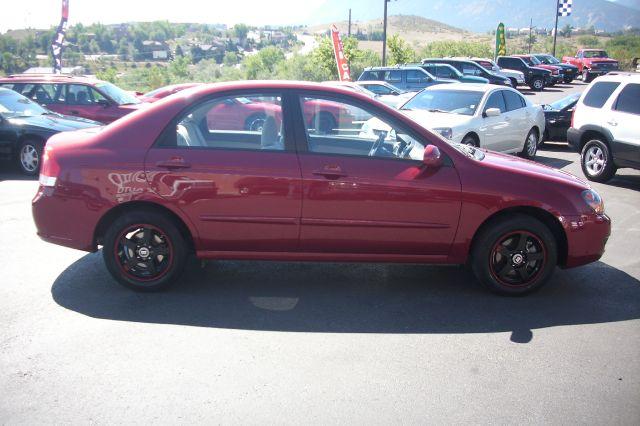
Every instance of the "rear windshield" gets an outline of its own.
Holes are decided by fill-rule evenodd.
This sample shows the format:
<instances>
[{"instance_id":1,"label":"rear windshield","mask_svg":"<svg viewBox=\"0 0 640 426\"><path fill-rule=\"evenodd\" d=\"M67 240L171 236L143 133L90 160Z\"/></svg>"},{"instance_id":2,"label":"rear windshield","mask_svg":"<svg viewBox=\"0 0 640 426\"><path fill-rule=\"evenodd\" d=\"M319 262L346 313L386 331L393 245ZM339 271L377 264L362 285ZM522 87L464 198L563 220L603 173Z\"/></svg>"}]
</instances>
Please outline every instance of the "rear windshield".
<instances>
[{"instance_id":1,"label":"rear windshield","mask_svg":"<svg viewBox=\"0 0 640 426\"><path fill-rule=\"evenodd\" d=\"M584 105L595 108L601 108L607 101L611 95L621 83L617 82L597 82L590 88L583 101Z\"/></svg>"},{"instance_id":2,"label":"rear windshield","mask_svg":"<svg viewBox=\"0 0 640 426\"><path fill-rule=\"evenodd\" d=\"M585 51L584 50L583 55L585 58L607 58L608 56L606 52L604 51Z\"/></svg>"}]
</instances>

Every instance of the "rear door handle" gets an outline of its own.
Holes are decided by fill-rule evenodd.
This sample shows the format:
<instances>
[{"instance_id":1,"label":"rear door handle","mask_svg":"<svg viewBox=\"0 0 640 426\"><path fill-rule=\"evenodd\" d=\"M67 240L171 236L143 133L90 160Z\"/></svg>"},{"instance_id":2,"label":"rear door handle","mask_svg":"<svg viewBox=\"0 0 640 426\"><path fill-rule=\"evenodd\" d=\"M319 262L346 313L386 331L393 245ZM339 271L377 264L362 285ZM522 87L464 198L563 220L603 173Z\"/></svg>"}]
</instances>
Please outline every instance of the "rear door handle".
<instances>
[{"instance_id":1,"label":"rear door handle","mask_svg":"<svg viewBox=\"0 0 640 426\"><path fill-rule=\"evenodd\" d=\"M184 169L189 168L192 166L188 163L183 161L175 160L172 160L168 161L160 161L156 163L156 167L163 168L171 170L174 169Z\"/></svg>"},{"instance_id":2,"label":"rear door handle","mask_svg":"<svg viewBox=\"0 0 640 426\"><path fill-rule=\"evenodd\" d=\"M612 126L617 126L618 122L617 124L617 121L613 120L609 120L608 123L609 124Z\"/></svg>"},{"instance_id":3,"label":"rear door handle","mask_svg":"<svg viewBox=\"0 0 640 426\"><path fill-rule=\"evenodd\" d=\"M79 115L80 112L77 110L71 110L71 112L70 110L71 114L75 115Z\"/></svg>"}]
</instances>

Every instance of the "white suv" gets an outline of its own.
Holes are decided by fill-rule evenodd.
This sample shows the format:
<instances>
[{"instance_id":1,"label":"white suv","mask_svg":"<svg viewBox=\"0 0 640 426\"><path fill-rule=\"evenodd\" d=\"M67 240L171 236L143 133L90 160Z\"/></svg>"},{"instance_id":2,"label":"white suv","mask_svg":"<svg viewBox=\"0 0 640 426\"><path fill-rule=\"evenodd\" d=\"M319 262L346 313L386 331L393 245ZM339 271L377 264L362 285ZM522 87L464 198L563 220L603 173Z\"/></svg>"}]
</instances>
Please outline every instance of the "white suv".
<instances>
[{"instance_id":1,"label":"white suv","mask_svg":"<svg viewBox=\"0 0 640 426\"><path fill-rule=\"evenodd\" d=\"M613 72L594 80L580 97L575 108L571 126L567 134L569 146L581 153L581 163L584 174L590 180L598 182L606 182L614 176L618 168L629 168L640 169L640 128L637 123L640 118L640 74Z\"/></svg>"}]
</instances>

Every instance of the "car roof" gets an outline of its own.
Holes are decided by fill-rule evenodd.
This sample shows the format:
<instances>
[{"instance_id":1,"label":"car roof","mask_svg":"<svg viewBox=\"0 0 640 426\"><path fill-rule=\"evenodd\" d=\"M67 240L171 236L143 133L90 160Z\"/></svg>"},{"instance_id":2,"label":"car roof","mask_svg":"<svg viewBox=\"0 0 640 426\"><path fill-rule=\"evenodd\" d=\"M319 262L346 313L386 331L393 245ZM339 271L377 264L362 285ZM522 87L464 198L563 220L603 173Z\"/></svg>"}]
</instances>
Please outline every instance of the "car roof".
<instances>
[{"instance_id":1,"label":"car roof","mask_svg":"<svg viewBox=\"0 0 640 426\"><path fill-rule=\"evenodd\" d=\"M472 60L468 59L455 58L451 57L452 58L428 58L422 59L422 62L442 61L446 61L465 62L473 62Z\"/></svg>"},{"instance_id":2,"label":"car roof","mask_svg":"<svg viewBox=\"0 0 640 426\"><path fill-rule=\"evenodd\" d=\"M397 65L399 66L375 67L369 67L365 68L365 71L376 71L397 70L421 70L419 71L425 72L423 68L420 68L422 67L418 65L410 66L403 66Z\"/></svg>"},{"instance_id":3,"label":"car roof","mask_svg":"<svg viewBox=\"0 0 640 426\"><path fill-rule=\"evenodd\" d=\"M640 82L640 73L630 72L619 72L611 72L602 76L598 77L594 82L605 81L628 82L630 81L635 83Z\"/></svg>"},{"instance_id":4,"label":"car roof","mask_svg":"<svg viewBox=\"0 0 640 426\"><path fill-rule=\"evenodd\" d=\"M510 89L509 87L498 85L489 84L481 83L449 83L451 84L440 85L436 85L428 87L423 90L430 91L444 90L465 91L472 91L481 92L485 93L497 89Z\"/></svg>"},{"instance_id":5,"label":"car roof","mask_svg":"<svg viewBox=\"0 0 640 426\"><path fill-rule=\"evenodd\" d=\"M13 82L14 83L23 82L27 83L32 82L47 83L51 82L58 83L81 83L94 85L98 83L104 83L104 81L84 76L76 76L61 74L15 74L4 77L0 77L0 82L5 83Z\"/></svg>"}]
</instances>

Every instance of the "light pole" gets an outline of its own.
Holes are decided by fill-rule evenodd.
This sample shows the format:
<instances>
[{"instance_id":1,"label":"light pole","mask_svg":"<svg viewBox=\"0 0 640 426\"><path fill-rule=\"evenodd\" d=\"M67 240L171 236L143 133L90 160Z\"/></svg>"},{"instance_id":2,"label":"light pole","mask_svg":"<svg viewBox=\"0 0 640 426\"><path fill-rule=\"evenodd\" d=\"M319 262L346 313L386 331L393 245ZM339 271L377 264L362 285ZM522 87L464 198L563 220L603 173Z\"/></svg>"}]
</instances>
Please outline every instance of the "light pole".
<instances>
[{"instance_id":1,"label":"light pole","mask_svg":"<svg viewBox=\"0 0 640 426\"><path fill-rule=\"evenodd\" d=\"M386 50L387 28L387 3L391 0L383 0L384 2L384 12L383 33L383 38L382 59L382 66L386 66Z\"/></svg>"}]
</instances>

